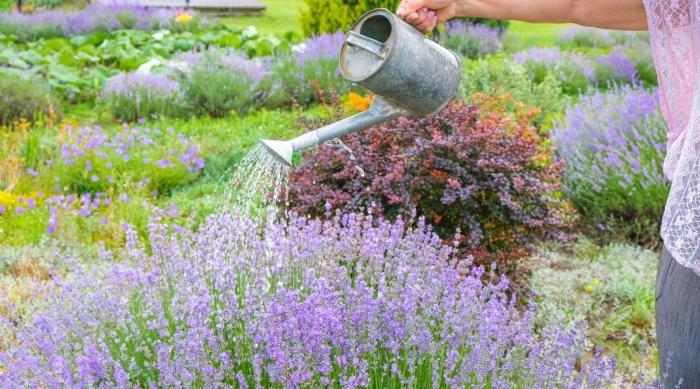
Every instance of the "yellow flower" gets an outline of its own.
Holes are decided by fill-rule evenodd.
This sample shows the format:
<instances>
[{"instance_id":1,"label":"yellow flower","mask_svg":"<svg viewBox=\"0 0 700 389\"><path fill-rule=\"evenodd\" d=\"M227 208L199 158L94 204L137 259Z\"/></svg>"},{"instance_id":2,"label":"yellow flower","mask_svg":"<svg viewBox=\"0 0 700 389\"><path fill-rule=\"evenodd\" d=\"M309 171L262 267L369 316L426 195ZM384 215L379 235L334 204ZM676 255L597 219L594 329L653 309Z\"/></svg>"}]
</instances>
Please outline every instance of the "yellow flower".
<instances>
[{"instance_id":1,"label":"yellow flower","mask_svg":"<svg viewBox=\"0 0 700 389\"><path fill-rule=\"evenodd\" d=\"M182 24L187 24L191 22L193 18L189 13L183 12L182 13L178 13L175 19L176 22Z\"/></svg>"},{"instance_id":2,"label":"yellow flower","mask_svg":"<svg viewBox=\"0 0 700 389\"><path fill-rule=\"evenodd\" d=\"M595 278L594 280L593 278L592 285L596 287L600 285L600 283L599 279Z\"/></svg>"},{"instance_id":3,"label":"yellow flower","mask_svg":"<svg viewBox=\"0 0 700 389\"><path fill-rule=\"evenodd\" d=\"M589 284L588 284L584 286L584 290L589 293L593 291L593 286Z\"/></svg>"},{"instance_id":4,"label":"yellow flower","mask_svg":"<svg viewBox=\"0 0 700 389\"><path fill-rule=\"evenodd\" d=\"M16 197L10 193L2 191L0 191L0 205L5 206L14 206L18 204L18 201Z\"/></svg>"}]
</instances>

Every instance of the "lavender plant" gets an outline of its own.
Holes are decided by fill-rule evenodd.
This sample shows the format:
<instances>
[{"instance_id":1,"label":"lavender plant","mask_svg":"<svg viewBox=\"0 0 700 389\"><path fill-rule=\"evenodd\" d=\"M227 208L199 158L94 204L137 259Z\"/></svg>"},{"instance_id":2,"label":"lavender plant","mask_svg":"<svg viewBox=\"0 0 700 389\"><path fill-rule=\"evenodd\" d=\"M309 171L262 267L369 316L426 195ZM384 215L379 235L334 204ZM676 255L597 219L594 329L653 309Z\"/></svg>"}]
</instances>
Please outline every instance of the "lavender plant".
<instances>
[{"instance_id":1,"label":"lavender plant","mask_svg":"<svg viewBox=\"0 0 700 389\"><path fill-rule=\"evenodd\" d=\"M0 13L0 33L17 36L20 41L28 41L43 38L47 38L85 34L96 31L102 31L109 32L120 29L132 29L147 30L174 27L174 20L177 14L184 11L176 9L140 6L132 4L120 3L105 4L101 3L93 3L78 11L52 10L27 14L5 13Z\"/></svg>"},{"instance_id":2,"label":"lavender plant","mask_svg":"<svg viewBox=\"0 0 700 389\"><path fill-rule=\"evenodd\" d=\"M63 141L59 146L60 154L56 159L46 161L37 173L40 179L46 180L45 187L54 187L59 191L66 191L70 193L93 193L117 190L135 185L160 193L166 193L176 187L189 182L203 169L205 163L198 145L182 134L176 134L172 128L163 130L137 126L131 127L124 125L119 131L111 132L98 126L76 128L66 127Z\"/></svg>"},{"instance_id":3,"label":"lavender plant","mask_svg":"<svg viewBox=\"0 0 700 389\"><path fill-rule=\"evenodd\" d=\"M501 49L501 31L495 28L489 27L483 24L472 24L461 20L455 19L446 24L446 30L447 35L444 41L444 45L459 54L468 58L475 58L480 56L497 52Z\"/></svg>"},{"instance_id":4,"label":"lavender plant","mask_svg":"<svg viewBox=\"0 0 700 389\"><path fill-rule=\"evenodd\" d=\"M627 32L610 30L573 25L560 31L557 38L558 45L572 47L587 47L596 48L611 47L617 45L623 45L629 47L648 44L648 33L640 32Z\"/></svg>"},{"instance_id":5,"label":"lavender plant","mask_svg":"<svg viewBox=\"0 0 700 389\"><path fill-rule=\"evenodd\" d=\"M338 65L338 57L345 38L344 33L340 30L333 34L323 34L307 39L300 44L292 48L292 52L288 54L282 54L271 60L270 77L267 88L267 103L272 106L290 105L292 99L301 104L307 104L322 101L334 94L343 94L351 89L351 85L341 77Z\"/></svg>"},{"instance_id":6,"label":"lavender plant","mask_svg":"<svg viewBox=\"0 0 700 389\"><path fill-rule=\"evenodd\" d=\"M197 115L208 115L214 117L221 117L236 113L246 113L260 97L259 85L267 73L266 65L259 60L253 60L233 51L210 48L208 51L189 53L177 57L186 63L186 70L180 78L183 86L184 97L190 110Z\"/></svg>"},{"instance_id":7,"label":"lavender plant","mask_svg":"<svg viewBox=\"0 0 700 389\"><path fill-rule=\"evenodd\" d=\"M154 386L195 387L229 386L240 387L496 387L600 387L613 383L615 362L598 356L579 371L576 367L585 340L581 330L548 328L542 338L532 333L533 307L521 313L508 293L508 280L483 283L484 269L470 269L421 222L414 228L351 214L325 222L294 217L261 224L236 214L212 216L196 234L177 228L172 232L156 219L150 225L149 251L140 245L133 229L126 228L125 260L92 267L75 265L66 279L55 279L34 315L14 324L12 309L6 315L12 320L0 320L0 334L13 334L0 352L0 385L141 387Z\"/></svg>"},{"instance_id":8,"label":"lavender plant","mask_svg":"<svg viewBox=\"0 0 700 389\"><path fill-rule=\"evenodd\" d=\"M566 109L565 120L552 130L552 139L558 155L566 162L566 191L590 225L604 230L612 229L647 242L657 240L657 228L668 192L668 183L663 174L662 167L666 149L666 125L659 110L658 93L635 87L616 87L609 92L600 92L583 97L579 103Z\"/></svg>"},{"instance_id":9,"label":"lavender plant","mask_svg":"<svg viewBox=\"0 0 700 389\"><path fill-rule=\"evenodd\" d=\"M596 79L595 68L595 63L582 54L571 51L563 51L556 47L541 48L534 47L514 54L513 59L526 67L531 78L538 83L542 82L545 78L547 74L553 74L559 81L564 92L568 94L577 94L587 91L590 84L595 83Z\"/></svg>"},{"instance_id":10,"label":"lavender plant","mask_svg":"<svg viewBox=\"0 0 700 389\"><path fill-rule=\"evenodd\" d=\"M106 81L101 99L109 104L115 118L123 122L135 122L140 119L149 119L162 116L169 117L183 115L183 96L179 84L164 75L156 75L137 73L120 73Z\"/></svg>"},{"instance_id":11,"label":"lavender plant","mask_svg":"<svg viewBox=\"0 0 700 389\"><path fill-rule=\"evenodd\" d=\"M630 60L621 49L615 49L607 55L598 57L597 62L596 75L601 85L610 85L633 84L637 83L639 79L636 65Z\"/></svg>"}]
</instances>

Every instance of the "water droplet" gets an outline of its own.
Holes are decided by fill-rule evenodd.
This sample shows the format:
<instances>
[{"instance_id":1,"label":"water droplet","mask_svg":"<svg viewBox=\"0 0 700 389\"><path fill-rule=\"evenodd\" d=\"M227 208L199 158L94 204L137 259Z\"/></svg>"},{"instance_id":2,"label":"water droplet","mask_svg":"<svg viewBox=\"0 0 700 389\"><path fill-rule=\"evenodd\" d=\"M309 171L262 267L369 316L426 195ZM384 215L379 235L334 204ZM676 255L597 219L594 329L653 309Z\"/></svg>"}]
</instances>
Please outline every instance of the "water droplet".
<instances>
[{"instance_id":1,"label":"water droplet","mask_svg":"<svg viewBox=\"0 0 700 389\"><path fill-rule=\"evenodd\" d=\"M225 192L225 207L229 206L246 213L255 213L277 207L281 202L288 203L288 179L291 168L284 164L278 162L276 158L266 151L263 146L257 145L237 164L233 171Z\"/></svg>"},{"instance_id":2,"label":"water droplet","mask_svg":"<svg viewBox=\"0 0 700 389\"><path fill-rule=\"evenodd\" d=\"M364 170L357 161L357 159L353 152L351 148L344 143L340 139L336 138L325 142L324 143L326 146L339 148L345 151L349 154L349 160L354 162L353 164L355 168L358 172L361 177L365 177L365 172Z\"/></svg>"}]
</instances>

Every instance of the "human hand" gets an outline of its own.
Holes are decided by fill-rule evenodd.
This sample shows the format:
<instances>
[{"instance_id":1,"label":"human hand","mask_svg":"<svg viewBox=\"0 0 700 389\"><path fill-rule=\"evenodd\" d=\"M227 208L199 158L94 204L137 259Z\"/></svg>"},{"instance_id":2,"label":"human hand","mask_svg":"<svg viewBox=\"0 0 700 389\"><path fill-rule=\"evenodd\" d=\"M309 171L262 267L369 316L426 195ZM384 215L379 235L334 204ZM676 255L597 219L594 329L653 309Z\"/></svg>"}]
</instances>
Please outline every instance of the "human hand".
<instances>
[{"instance_id":1,"label":"human hand","mask_svg":"<svg viewBox=\"0 0 700 389\"><path fill-rule=\"evenodd\" d=\"M458 0L403 0L400 4L397 10L397 15L407 22L415 27L419 30L425 33L432 31L437 24L456 16L457 10L457 4Z\"/></svg>"}]
</instances>

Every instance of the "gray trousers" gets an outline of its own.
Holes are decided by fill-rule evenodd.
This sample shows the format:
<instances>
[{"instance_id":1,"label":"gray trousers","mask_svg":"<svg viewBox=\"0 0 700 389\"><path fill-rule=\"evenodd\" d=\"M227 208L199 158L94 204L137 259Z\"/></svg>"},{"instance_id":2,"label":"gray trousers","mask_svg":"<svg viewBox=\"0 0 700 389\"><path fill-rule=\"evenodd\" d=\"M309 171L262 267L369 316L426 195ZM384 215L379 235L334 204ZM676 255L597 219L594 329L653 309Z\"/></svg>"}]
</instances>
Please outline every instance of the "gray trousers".
<instances>
[{"instance_id":1,"label":"gray trousers","mask_svg":"<svg viewBox=\"0 0 700 389\"><path fill-rule=\"evenodd\" d=\"M682 377L682 388L700 389L700 278L691 270L677 263L665 248L659 262L656 284L656 325L661 381L665 384L665 388L675 388ZM670 367L666 367L666 362L670 355L671 360Z\"/></svg>"}]
</instances>

